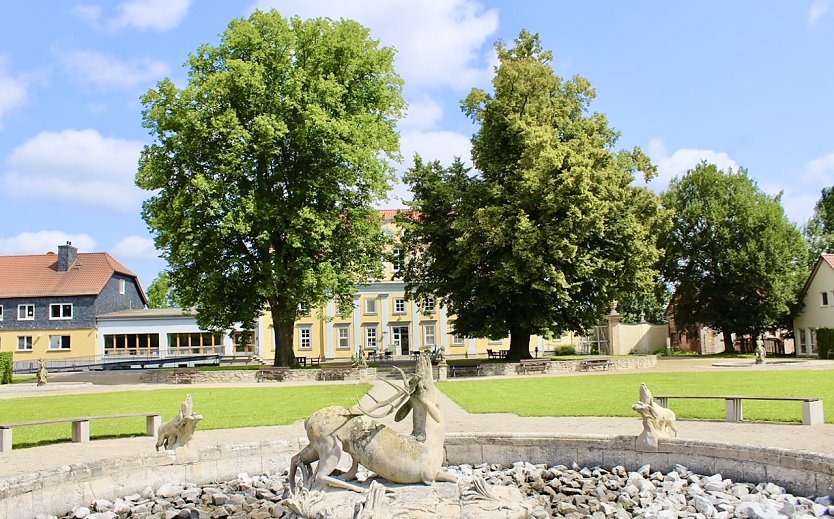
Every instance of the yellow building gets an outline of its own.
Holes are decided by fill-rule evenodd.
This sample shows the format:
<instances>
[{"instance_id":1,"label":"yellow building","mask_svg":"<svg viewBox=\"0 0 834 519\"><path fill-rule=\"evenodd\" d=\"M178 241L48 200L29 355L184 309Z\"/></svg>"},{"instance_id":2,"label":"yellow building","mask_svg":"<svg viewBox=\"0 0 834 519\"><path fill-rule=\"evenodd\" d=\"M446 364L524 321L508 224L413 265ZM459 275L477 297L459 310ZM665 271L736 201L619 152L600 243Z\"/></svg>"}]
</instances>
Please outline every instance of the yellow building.
<instances>
[{"instance_id":1,"label":"yellow building","mask_svg":"<svg viewBox=\"0 0 834 519\"><path fill-rule=\"evenodd\" d=\"M509 338L494 341L484 338L466 338L453 335L454 316L447 315L445 308L430 301L422 305L406 298L403 281L393 279L399 268L399 264L386 262L382 280L359 286L354 297L353 312L349 315L339 315L333 302L328 303L323 309L312 309L296 321L293 346L296 355L322 359L352 359L361 353L382 355L389 351L391 356L407 356L422 348L437 349L452 357L486 355L488 350L504 350L509 348ZM274 344L271 317L267 312L259 321L258 337L264 338L259 352L263 358L274 358ZM571 334L552 340L547 340L538 336L531 337L530 346L531 353L551 351L558 345L578 344L578 338ZM393 219L399 210L382 210L383 226L396 237L400 233ZM395 259L399 252L396 248L392 255Z\"/></svg>"}]
</instances>

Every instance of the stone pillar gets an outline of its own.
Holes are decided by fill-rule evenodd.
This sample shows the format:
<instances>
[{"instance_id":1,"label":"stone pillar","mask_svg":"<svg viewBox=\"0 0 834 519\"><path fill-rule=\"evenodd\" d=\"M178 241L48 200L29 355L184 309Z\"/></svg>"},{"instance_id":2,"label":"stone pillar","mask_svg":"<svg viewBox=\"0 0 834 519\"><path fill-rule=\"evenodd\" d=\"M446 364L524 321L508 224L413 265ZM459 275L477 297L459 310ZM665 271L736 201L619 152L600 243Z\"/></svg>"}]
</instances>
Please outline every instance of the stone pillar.
<instances>
[{"instance_id":1,"label":"stone pillar","mask_svg":"<svg viewBox=\"0 0 834 519\"><path fill-rule=\"evenodd\" d=\"M612 308L611 313L606 316L608 323L608 354L613 355L619 355L625 353L620 351L620 343L619 330L622 317L616 310L616 308Z\"/></svg>"}]
</instances>

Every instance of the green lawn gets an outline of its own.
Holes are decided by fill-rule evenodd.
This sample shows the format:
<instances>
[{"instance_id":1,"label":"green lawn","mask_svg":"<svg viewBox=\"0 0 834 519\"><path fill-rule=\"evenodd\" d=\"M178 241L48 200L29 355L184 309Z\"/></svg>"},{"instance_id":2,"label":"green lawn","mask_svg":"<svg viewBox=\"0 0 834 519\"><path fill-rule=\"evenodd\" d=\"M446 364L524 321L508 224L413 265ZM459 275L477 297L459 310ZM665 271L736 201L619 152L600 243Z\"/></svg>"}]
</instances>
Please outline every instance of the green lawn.
<instances>
[{"instance_id":1,"label":"green lawn","mask_svg":"<svg viewBox=\"0 0 834 519\"><path fill-rule=\"evenodd\" d=\"M689 372L625 374L473 380L439 383L440 389L470 413L512 413L524 416L637 416L631 407L639 398L639 383L646 382L653 394L805 396L822 397L826 422L834 423L834 385L831 371L768 370L762 371ZM769 402L747 401L743 403L745 419L786 422L801 422L802 411L800 402ZM669 405L680 419L724 419L724 400L671 400Z\"/></svg>"},{"instance_id":2,"label":"green lawn","mask_svg":"<svg viewBox=\"0 0 834 519\"><path fill-rule=\"evenodd\" d=\"M52 418L158 411L165 422L175 415L187 393L191 393L195 411L204 417L197 430L290 424L309 415L316 410L331 405L351 405L371 387L366 384L351 385L320 385L266 388L198 388L119 392L76 395L35 397L0 400L0 422L14 422ZM21 427L13 430L13 446L17 448L70 440L71 434L71 423ZM145 418L128 418L127 419L91 421L90 428L92 438L135 436L145 434Z\"/></svg>"}]
</instances>

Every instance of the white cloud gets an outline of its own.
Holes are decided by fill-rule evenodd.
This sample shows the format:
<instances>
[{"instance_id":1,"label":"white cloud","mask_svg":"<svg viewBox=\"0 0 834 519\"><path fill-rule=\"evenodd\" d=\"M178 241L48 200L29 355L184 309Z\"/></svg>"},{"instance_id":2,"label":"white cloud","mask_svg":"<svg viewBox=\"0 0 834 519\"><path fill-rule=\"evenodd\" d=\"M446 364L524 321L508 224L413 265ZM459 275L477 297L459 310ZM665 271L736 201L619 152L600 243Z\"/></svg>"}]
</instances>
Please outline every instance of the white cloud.
<instances>
[{"instance_id":1,"label":"white cloud","mask_svg":"<svg viewBox=\"0 0 834 519\"><path fill-rule=\"evenodd\" d=\"M797 175L790 175L795 181L788 185L770 184L762 187L767 192L773 195L783 191L782 203L789 218L796 223L803 224L813 215L814 208L821 195L822 189L834 185L834 152L809 161Z\"/></svg>"},{"instance_id":2,"label":"white cloud","mask_svg":"<svg viewBox=\"0 0 834 519\"><path fill-rule=\"evenodd\" d=\"M809 24L812 25L816 24L816 22L826 14L831 6L831 0L814 0L811 4L808 10L808 15L807 19Z\"/></svg>"},{"instance_id":3,"label":"white cloud","mask_svg":"<svg viewBox=\"0 0 834 519\"><path fill-rule=\"evenodd\" d=\"M69 129L58 132L41 132L13 150L9 162L10 170L0 175L0 191L22 199L55 201L63 203L105 208L123 212L135 212L144 196L143 192L133 184L140 152L143 146L142 142L102 137L96 130L75 130Z\"/></svg>"},{"instance_id":4,"label":"white cloud","mask_svg":"<svg viewBox=\"0 0 834 519\"><path fill-rule=\"evenodd\" d=\"M114 257L119 258L149 260L156 260L160 258L160 252L155 248L153 240L151 238L139 236L128 236L121 239L112 249L111 253Z\"/></svg>"},{"instance_id":5,"label":"white cloud","mask_svg":"<svg viewBox=\"0 0 834 519\"><path fill-rule=\"evenodd\" d=\"M8 57L0 53L0 128L2 128L2 118L10 111L26 103L28 99L27 87L29 82L28 78L22 75L13 76L7 70Z\"/></svg>"},{"instance_id":6,"label":"white cloud","mask_svg":"<svg viewBox=\"0 0 834 519\"><path fill-rule=\"evenodd\" d=\"M57 252L57 247L69 241L82 252L95 252L96 241L87 234L69 234L59 231L40 231L36 232L24 232L8 238L0 238L0 255L38 255L50 252Z\"/></svg>"},{"instance_id":7,"label":"white cloud","mask_svg":"<svg viewBox=\"0 0 834 519\"><path fill-rule=\"evenodd\" d=\"M102 7L96 4L79 4L73 7L73 12L76 16L95 28L115 31L125 28L133 28L141 30L150 29L161 31L167 31L173 29L179 25L188 13L192 0L128 0L119 4L116 8L117 14L109 19L105 18Z\"/></svg>"},{"instance_id":8,"label":"white cloud","mask_svg":"<svg viewBox=\"0 0 834 519\"><path fill-rule=\"evenodd\" d=\"M406 116L400 122L401 129L430 129L436 127L438 122L443 118L443 109L441 104L437 101L428 97L422 97L416 100L409 101Z\"/></svg>"},{"instance_id":9,"label":"white cloud","mask_svg":"<svg viewBox=\"0 0 834 519\"><path fill-rule=\"evenodd\" d=\"M88 50L57 51L65 67L78 83L89 84L101 87L111 87L132 88L143 83L154 82L167 75L170 69L167 63L143 57L127 61L123 61L110 54Z\"/></svg>"},{"instance_id":10,"label":"white cloud","mask_svg":"<svg viewBox=\"0 0 834 519\"><path fill-rule=\"evenodd\" d=\"M483 43L498 29L498 12L494 9L487 9L477 0L426 0L418 2L404 2L396 0L321 0L313 2L306 0L257 0L250 9L278 9L284 16L298 15L306 18L322 17L355 19L370 29L373 37L380 39L381 43L397 48L397 68L409 87L434 86L447 86L463 90L486 83L492 77L493 51L482 51Z\"/></svg>"},{"instance_id":11,"label":"white cloud","mask_svg":"<svg viewBox=\"0 0 834 519\"><path fill-rule=\"evenodd\" d=\"M648 185L658 191L666 190L671 180L684 174L703 160L713 164L724 170L731 168L736 171L739 166L728 154L707 149L682 148L669 155L662 140L657 138L650 140L647 152L652 161L657 167L657 175Z\"/></svg>"}]
</instances>

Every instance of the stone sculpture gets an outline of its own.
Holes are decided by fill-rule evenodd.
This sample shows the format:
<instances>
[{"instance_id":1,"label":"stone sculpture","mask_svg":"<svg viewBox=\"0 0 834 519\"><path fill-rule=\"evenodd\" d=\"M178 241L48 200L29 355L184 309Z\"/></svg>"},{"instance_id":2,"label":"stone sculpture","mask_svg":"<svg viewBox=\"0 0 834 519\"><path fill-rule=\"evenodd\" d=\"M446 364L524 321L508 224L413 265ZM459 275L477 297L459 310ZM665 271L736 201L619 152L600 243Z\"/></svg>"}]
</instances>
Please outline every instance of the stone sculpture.
<instances>
[{"instance_id":1,"label":"stone sculpture","mask_svg":"<svg viewBox=\"0 0 834 519\"><path fill-rule=\"evenodd\" d=\"M161 446L166 450L175 450L179 447L187 447L192 438L198 423L203 417L193 412L193 406L191 394L187 394L186 398L181 404L179 414L167 422L159 426L156 447L157 452Z\"/></svg>"},{"instance_id":2,"label":"stone sculpture","mask_svg":"<svg viewBox=\"0 0 834 519\"><path fill-rule=\"evenodd\" d=\"M677 437L678 430L676 424L676 417L674 412L657 404L654 400L651 392L645 383L640 383L640 401L631 407L642 416L643 430L636 440L635 446L637 450L647 450L652 451L657 450L658 440L669 438L673 434Z\"/></svg>"},{"instance_id":3,"label":"stone sculpture","mask_svg":"<svg viewBox=\"0 0 834 519\"><path fill-rule=\"evenodd\" d=\"M44 359L42 357L39 361L39 366L36 373L37 379L37 386L43 386L47 384L47 379L48 373L46 368Z\"/></svg>"},{"instance_id":4,"label":"stone sculpture","mask_svg":"<svg viewBox=\"0 0 834 519\"><path fill-rule=\"evenodd\" d=\"M755 353L755 364L764 364L766 357L766 351L763 345L760 344L756 346Z\"/></svg>"},{"instance_id":5,"label":"stone sculpture","mask_svg":"<svg viewBox=\"0 0 834 519\"><path fill-rule=\"evenodd\" d=\"M424 354L417 359L414 377L408 379L399 367L403 382L402 388L382 379L397 390L395 395L383 401L368 395L376 404L366 410L360 403L350 408L335 406L321 409L306 419L305 424L309 444L291 459L289 474L291 492L295 490L295 473L301 468L304 485L310 488L329 486L365 493L364 488L346 481L355 479L359 463L379 476L395 483L421 483L430 484L436 481L456 482L456 476L440 469L444 458L445 424L443 415L436 397L429 357ZM396 408L395 421L402 421L411 411L413 429L410 435L400 433L374 420L392 414ZM332 475L344 451L352 456L352 465L342 481ZM311 470L312 462L318 461L314 474Z\"/></svg>"}]
</instances>

